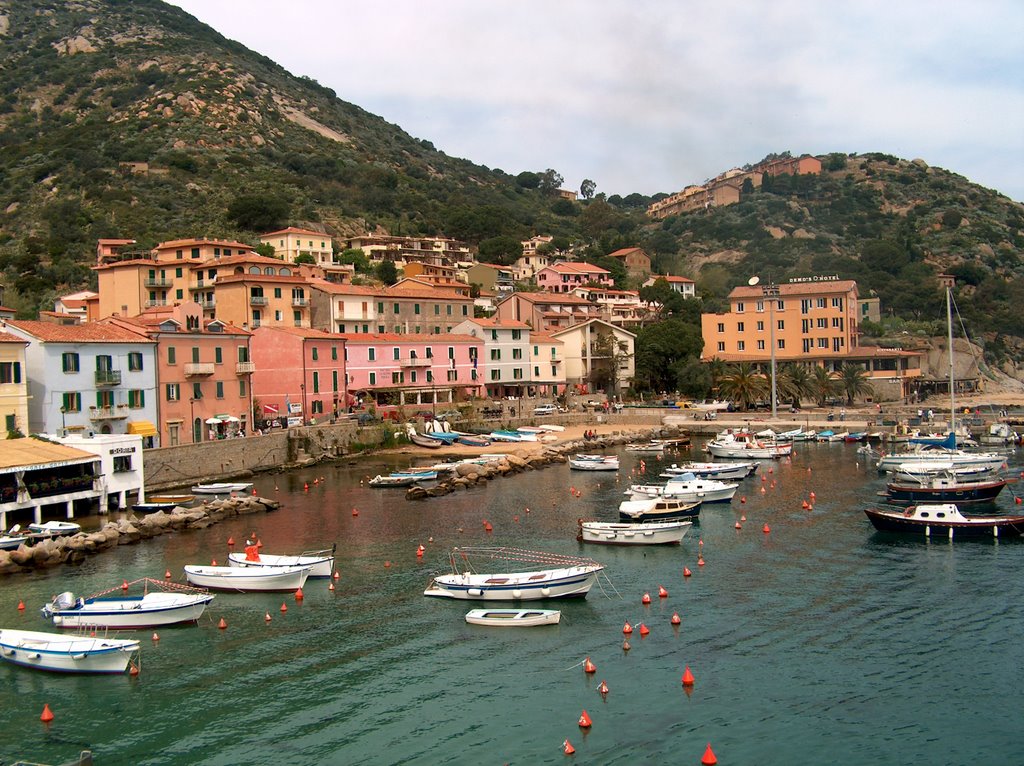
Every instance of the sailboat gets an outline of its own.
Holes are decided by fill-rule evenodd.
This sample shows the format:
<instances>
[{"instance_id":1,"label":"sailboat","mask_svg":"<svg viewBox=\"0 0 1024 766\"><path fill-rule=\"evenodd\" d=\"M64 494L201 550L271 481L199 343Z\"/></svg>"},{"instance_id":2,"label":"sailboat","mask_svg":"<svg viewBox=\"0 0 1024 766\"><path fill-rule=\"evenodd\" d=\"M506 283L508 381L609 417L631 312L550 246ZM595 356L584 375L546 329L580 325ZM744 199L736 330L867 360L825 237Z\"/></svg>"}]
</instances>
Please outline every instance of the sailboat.
<instances>
[{"instance_id":1,"label":"sailboat","mask_svg":"<svg viewBox=\"0 0 1024 766\"><path fill-rule=\"evenodd\" d=\"M1000 469L1006 462L1005 456L997 453L969 453L957 448L956 435L956 418L955 385L952 320L952 287L946 286L947 337L949 365L950 413L950 431L943 441L937 442L931 439L910 439L911 448L908 452L894 453L882 457L877 464L878 471L889 472L899 470L901 466L926 461L940 461L953 464L956 468L968 466L983 467L993 471Z\"/></svg>"}]
</instances>

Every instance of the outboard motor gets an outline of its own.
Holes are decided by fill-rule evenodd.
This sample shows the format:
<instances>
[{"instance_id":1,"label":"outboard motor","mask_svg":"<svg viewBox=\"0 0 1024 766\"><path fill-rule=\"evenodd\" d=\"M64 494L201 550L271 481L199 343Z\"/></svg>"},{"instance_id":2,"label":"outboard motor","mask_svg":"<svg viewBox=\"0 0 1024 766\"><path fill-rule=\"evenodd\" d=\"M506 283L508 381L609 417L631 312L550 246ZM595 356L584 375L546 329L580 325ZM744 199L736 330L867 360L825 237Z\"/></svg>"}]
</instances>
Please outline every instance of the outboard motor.
<instances>
[{"instance_id":1,"label":"outboard motor","mask_svg":"<svg viewBox=\"0 0 1024 766\"><path fill-rule=\"evenodd\" d=\"M73 592L61 592L54 600L55 607L59 610L72 608L75 604L75 598Z\"/></svg>"}]
</instances>

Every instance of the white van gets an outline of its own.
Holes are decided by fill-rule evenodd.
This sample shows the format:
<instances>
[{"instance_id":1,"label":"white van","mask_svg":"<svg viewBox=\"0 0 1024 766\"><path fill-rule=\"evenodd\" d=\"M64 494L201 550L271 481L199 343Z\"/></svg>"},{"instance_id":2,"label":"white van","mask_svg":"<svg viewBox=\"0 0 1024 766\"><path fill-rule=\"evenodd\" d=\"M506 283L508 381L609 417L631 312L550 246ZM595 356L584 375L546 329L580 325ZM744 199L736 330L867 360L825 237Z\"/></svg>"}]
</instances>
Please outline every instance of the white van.
<instances>
[{"instance_id":1,"label":"white van","mask_svg":"<svg viewBox=\"0 0 1024 766\"><path fill-rule=\"evenodd\" d=\"M539 405L534 409L533 414L536 416L548 415L552 415L557 413L557 408L553 405Z\"/></svg>"}]
</instances>

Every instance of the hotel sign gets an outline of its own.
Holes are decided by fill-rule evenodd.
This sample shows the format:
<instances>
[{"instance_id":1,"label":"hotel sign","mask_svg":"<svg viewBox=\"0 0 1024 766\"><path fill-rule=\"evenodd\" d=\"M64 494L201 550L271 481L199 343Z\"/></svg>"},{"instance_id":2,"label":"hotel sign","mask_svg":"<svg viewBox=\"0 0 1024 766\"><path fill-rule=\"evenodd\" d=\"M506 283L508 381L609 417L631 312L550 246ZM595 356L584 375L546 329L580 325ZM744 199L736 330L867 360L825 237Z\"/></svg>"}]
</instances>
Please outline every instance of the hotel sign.
<instances>
[{"instance_id":1,"label":"hotel sign","mask_svg":"<svg viewBox=\"0 0 1024 766\"><path fill-rule=\"evenodd\" d=\"M790 278L788 281L792 284L799 283L809 283L824 282L839 281L839 275L814 275L816 276Z\"/></svg>"}]
</instances>

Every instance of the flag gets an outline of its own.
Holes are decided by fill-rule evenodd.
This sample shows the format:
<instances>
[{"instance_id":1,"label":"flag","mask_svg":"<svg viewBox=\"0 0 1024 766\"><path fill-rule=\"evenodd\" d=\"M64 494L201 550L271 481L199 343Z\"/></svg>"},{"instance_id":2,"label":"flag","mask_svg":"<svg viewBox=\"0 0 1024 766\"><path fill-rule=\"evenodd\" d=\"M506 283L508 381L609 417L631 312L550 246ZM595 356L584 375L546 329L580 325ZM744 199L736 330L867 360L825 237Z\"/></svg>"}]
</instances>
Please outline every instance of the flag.
<instances>
[{"instance_id":1,"label":"flag","mask_svg":"<svg viewBox=\"0 0 1024 766\"><path fill-rule=\"evenodd\" d=\"M276 415L279 413L279 409L278 405L274 404L264 404L263 408L264 410L264 414L271 415Z\"/></svg>"}]
</instances>

